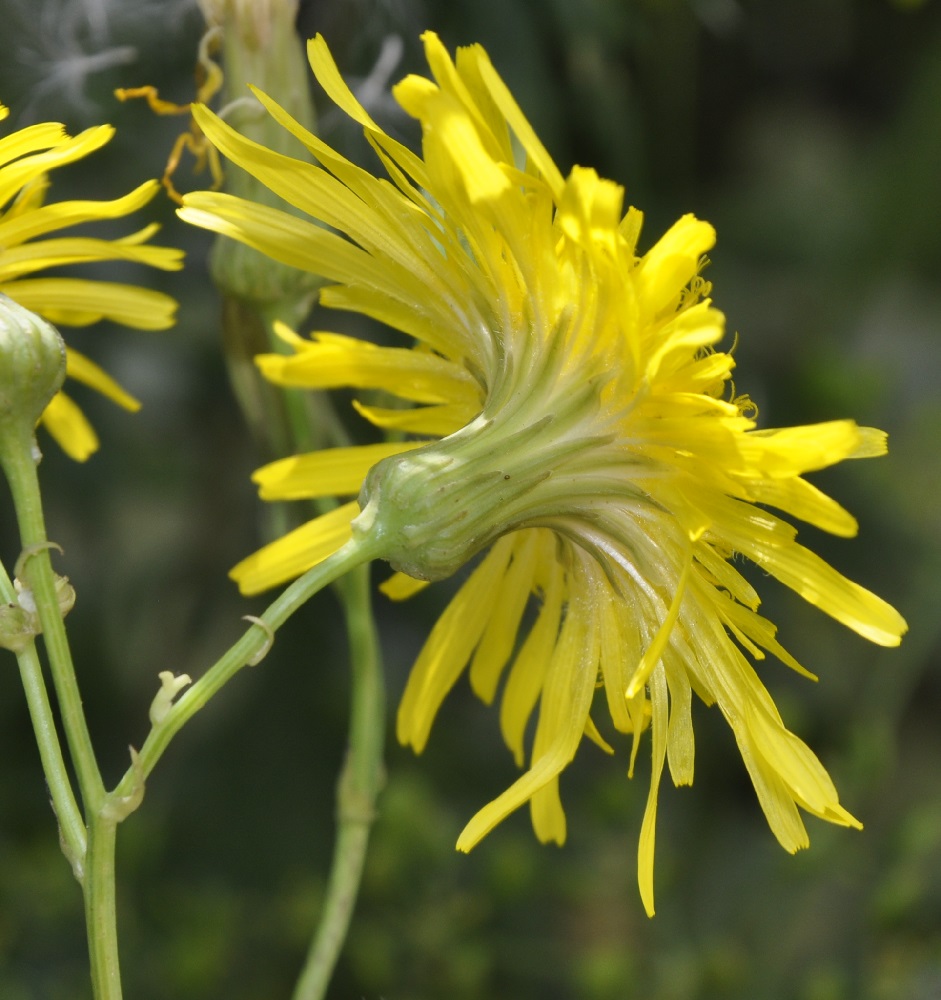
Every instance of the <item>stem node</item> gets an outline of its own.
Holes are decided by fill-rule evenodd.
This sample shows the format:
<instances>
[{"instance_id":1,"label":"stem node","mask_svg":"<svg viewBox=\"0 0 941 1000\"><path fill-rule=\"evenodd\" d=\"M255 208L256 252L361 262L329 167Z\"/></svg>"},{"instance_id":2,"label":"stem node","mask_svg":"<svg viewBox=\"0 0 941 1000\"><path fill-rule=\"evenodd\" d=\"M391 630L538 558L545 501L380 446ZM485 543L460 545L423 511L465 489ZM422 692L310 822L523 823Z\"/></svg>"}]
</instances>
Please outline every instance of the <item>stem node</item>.
<instances>
[{"instance_id":1,"label":"stem node","mask_svg":"<svg viewBox=\"0 0 941 1000\"><path fill-rule=\"evenodd\" d=\"M255 654L248 660L246 665L251 666L258 665L267 655L273 646L275 637L274 631L268 623L263 619L257 616L249 615L244 615L241 619L256 625L264 631L266 638L265 645Z\"/></svg>"},{"instance_id":2,"label":"stem node","mask_svg":"<svg viewBox=\"0 0 941 1000\"><path fill-rule=\"evenodd\" d=\"M130 769L133 779L130 790L127 794L119 795L114 790L106 796L99 813L102 819L112 823L120 823L139 807L143 800L145 791L145 776L140 761L138 752L134 747L130 746L131 765Z\"/></svg>"}]
</instances>

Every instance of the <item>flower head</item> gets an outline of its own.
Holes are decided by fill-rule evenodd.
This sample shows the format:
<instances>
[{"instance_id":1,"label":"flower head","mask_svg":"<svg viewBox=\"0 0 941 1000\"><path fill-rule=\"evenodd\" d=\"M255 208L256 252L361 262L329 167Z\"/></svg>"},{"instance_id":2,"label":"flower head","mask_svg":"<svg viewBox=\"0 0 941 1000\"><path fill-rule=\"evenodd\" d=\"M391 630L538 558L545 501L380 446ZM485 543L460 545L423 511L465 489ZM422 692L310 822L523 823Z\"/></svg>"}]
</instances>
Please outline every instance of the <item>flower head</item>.
<instances>
[{"instance_id":1,"label":"flower head","mask_svg":"<svg viewBox=\"0 0 941 1000\"><path fill-rule=\"evenodd\" d=\"M539 706L528 771L470 820L457 843L467 851L510 812L528 801L537 837L562 843L567 833L558 780L585 735L610 750L592 718L605 704L615 731L632 735L631 771L643 731L650 729L652 777L639 848L639 883L646 908L653 913L653 862L657 791L665 765L677 785L693 782L692 693L719 708L730 723L772 831L790 852L808 844L798 807L830 822L857 827L815 754L787 729L751 662L769 654L806 674L777 641L774 626L758 613L759 595L731 561L738 553L874 643L896 645L906 626L899 613L796 542L796 529L768 507L845 537L858 530L851 515L802 476L845 459L883 454L885 434L844 420L807 427L757 431L753 405L731 389L732 355L716 349L725 323L699 273L715 238L712 227L687 214L643 254L638 248L642 215L623 206L623 189L586 167L562 176L479 45L459 50L454 62L434 34L423 36L433 80L410 75L393 90L397 100L422 126L422 158L381 131L345 85L319 36L308 45L312 68L331 99L362 125L390 180L377 179L304 130L261 93L260 100L321 164L309 165L251 143L205 111L196 111L200 126L223 153L315 221L217 194L188 195L181 216L335 282L320 294L323 304L377 318L411 338L410 346L385 347L322 331L307 339L281 329L293 354L260 356L262 372L280 385L382 390L395 405L353 404L375 426L420 438L301 455L268 465L255 474L265 499L360 496L245 559L232 573L246 593L264 589L301 573L355 535L371 538L399 572L385 587L400 598L484 554L435 626L411 673L398 713L398 739L421 751L443 699L466 668L475 693L490 703L504 678L500 714L503 737L523 767L527 724ZM538 609L527 631L525 611L534 599Z\"/></svg>"},{"instance_id":2,"label":"flower head","mask_svg":"<svg viewBox=\"0 0 941 1000\"><path fill-rule=\"evenodd\" d=\"M118 283L61 276L37 276L39 272L68 265L113 260L131 261L166 270L181 268L181 251L147 244L158 228L155 224L116 241L84 236L43 237L72 226L127 216L149 202L160 186L154 181L146 182L123 197L110 201L70 201L45 204L50 171L89 155L109 141L115 131L109 126L99 126L70 137L60 123L40 123L14 132L0 139L0 292L55 324L82 326L106 319L140 329L162 330L173 324L176 302L158 291ZM97 437L77 405L63 392L56 393L40 420L69 455L83 461L98 448ZM67 375L106 395L123 408L136 411L140 404L95 363L72 349L67 349ZM8 109L0 104L0 122L8 116Z\"/></svg>"}]
</instances>

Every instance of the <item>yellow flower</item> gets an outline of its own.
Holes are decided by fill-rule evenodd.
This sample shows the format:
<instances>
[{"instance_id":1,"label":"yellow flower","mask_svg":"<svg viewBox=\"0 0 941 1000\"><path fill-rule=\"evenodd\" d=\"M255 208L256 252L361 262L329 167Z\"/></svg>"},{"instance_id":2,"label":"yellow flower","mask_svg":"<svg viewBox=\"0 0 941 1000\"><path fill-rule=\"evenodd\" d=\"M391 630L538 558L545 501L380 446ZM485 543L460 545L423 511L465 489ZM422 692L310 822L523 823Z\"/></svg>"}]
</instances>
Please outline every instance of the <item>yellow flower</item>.
<instances>
[{"instance_id":1,"label":"yellow flower","mask_svg":"<svg viewBox=\"0 0 941 1000\"><path fill-rule=\"evenodd\" d=\"M397 100L423 127L422 159L382 132L344 84L321 37L308 44L313 71L331 98L361 125L391 180L381 180L343 158L259 93L263 105L320 161L317 167L254 145L203 109L195 112L200 126L217 148L315 221L219 194L187 195L181 216L336 283L322 291L322 304L371 316L406 334L413 346L383 347L325 331L305 339L281 328L294 353L257 359L267 378L284 386L383 390L396 405L353 404L375 426L426 438L325 451L276 461L255 473L265 499L360 496L251 555L232 571L244 592L255 592L297 576L355 536L401 571L385 587L399 598L486 552L436 624L411 673L398 714L398 738L421 752L442 700L466 668L475 693L490 703L504 678L500 714L502 734L521 767L527 723L539 705L529 769L473 817L457 841L467 851L509 813L528 801L539 840L563 842L567 832L557 782L585 735L610 750L591 717L606 704L614 730L632 735L631 772L642 732L650 730L653 772L637 858L644 906L653 913L653 862L657 791L665 763L676 785L693 782L692 693L719 707L731 726L772 831L789 852L809 842L797 807L833 823L856 827L819 760L785 725L751 663L770 653L802 674L807 672L777 643L774 626L758 614L759 596L732 561L738 553L865 638L895 646L907 626L894 608L840 574L796 541L796 529L766 508L772 507L843 537L856 534L856 520L802 476L845 459L883 454L886 435L847 420L779 430L755 430L754 407L731 389L732 356L715 349L725 324L699 271L715 237L710 225L685 215L645 254L637 251L642 215L622 208L623 188L582 167L562 176L479 45L458 50L455 63L431 33L423 36L433 79L409 76L393 90ZM527 631L526 607L535 599L537 610Z\"/></svg>"},{"instance_id":2,"label":"yellow flower","mask_svg":"<svg viewBox=\"0 0 941 1000\"><path fill-rule=\"evenodd\" d=\"M111 126L93 127L72 138L59 123L39 123L0 138L0 292L55 324L82 326L106 319L140 329L159 330L173 325L176 301L157 291L113 282L66 277L36 277L37 272L66 265L112 260L131 261L170 271L182 267L182 251L147 244L159 227L154 224L116 241L83 236L42 237L72 226L127 216L149 202L159 188L157 181L148 181L123 197L112 201L73 201L45 204L49 171L85 157L107 143L115 132ZM97 436L77 405L63 392L56 394L40 420L69 456L82 461L98 449ZM140 404L95 363L72 349L67 350L67 375L99 391L127 410L137 410ZM0 121L7 117L10 111L0 104Z\"/></svg>"}]
</instances>

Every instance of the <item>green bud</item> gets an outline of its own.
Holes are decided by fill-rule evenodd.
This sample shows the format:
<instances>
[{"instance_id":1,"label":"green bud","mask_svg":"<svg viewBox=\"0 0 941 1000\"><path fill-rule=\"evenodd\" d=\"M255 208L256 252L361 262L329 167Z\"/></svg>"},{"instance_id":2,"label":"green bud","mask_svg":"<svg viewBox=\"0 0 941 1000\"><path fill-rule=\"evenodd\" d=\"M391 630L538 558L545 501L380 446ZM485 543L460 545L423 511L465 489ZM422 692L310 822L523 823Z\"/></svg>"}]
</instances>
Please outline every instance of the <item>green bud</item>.
<instances>
[{"instance_id":1,"label":"green bud","mask_svg":"<svg viewBox=\"0 0 941 1000\"><path fill-rule=\"evenodd\" d=\"M253 360L257 354L286 349L271 330L275 318L296 329L309 313L323 280L317 276L280 262L230 237L218 236L210 254L210 275L222 295L222 331L224 355L237 399L254 436L266 454L276 458L296 450L319 447L335 419L325 405L271 385L260 374ZM224 120L248 138L276 153L311 160L293 134L273 119L248 88L250 84L269 95L308 131L315 131L316 119L310 91L310 71L296 27L298 0L198 0L211 30L222 34L223 85L220 101ZM304 216L248 172L231 163L225 167L224 191L247 201Z\"/></svg>"},{"instance_id":2,"label":"green bud","mask_svg":"<svg viewBox=\"0 0 941 1000\"><path fill-rule=\"evenodd\" d=\"M36 424L49 402L62 385L66 372L66 357L64 341L54 327L0 292L0 437L6 439L11 433L20 439L24 430L31 436Z\"/></svg>"},{"instance_id":3,"label":"green bud","mask_svg":"<svg viewBox=\"0 0 941 1000\"><path fill-rule=\"evenodd\" d=\"M222 98L226 121L245 136L276 152L296 157L304 154L301 146L287 130L275 121L250 92L249 83L272 97L309 131L315 130L315 115L309 87L310 72L296 28L297 0L201 0L208 24L222 29L224 74ZM211 254L212 279L224 293L262 308L276 303L281 309L286 300L295 302L298 322L307 314L321 279L276 261L235 240L219 236ZM256 178L235 166L226 168L225 191L252 202L293 211Z\"/></svg>"}]
</instances>

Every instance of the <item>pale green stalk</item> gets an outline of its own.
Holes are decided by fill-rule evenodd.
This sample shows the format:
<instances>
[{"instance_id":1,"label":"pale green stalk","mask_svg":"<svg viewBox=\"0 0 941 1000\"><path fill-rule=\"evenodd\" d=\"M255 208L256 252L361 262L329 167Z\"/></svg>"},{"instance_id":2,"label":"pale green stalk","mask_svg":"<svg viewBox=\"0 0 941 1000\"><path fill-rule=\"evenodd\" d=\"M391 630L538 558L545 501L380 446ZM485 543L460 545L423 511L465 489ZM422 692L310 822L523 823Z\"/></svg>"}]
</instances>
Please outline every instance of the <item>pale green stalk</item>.
<instances>
[{"instance_id":1,"label":"pale green stalk","mask_svg":"<svg viewBox=\"0 0 941 1000\"><path fill-rule=\"evenodd\" d=\"M20 533L24 583L29 587L35 601L67 741L86 809L92 811L99 807L105 792L86 723L71 655L57 596L43 514L36 466L32 451L33 436L24 432L18 447L5 447L1 460L10 488Z\"/></svg>"},{"instance_id":2,"label":"pale green stalk","mask_svg":"<svg viewBox=\"0 0 941 1000\"><path fill-rule=\"evenodd\" d=\"M9 484L20 531L22 576L35 602L61 715L87 818L87 842L83 859L75 852L80 839L68 795L63 812L71 827L68 839L64 838L67 856L83 887L92 983L96 1000L122 1000L114 900L114 822L101 815L106 793L90 739L56 589L43 515L31 430L23 427L15 444L8 436L0 458ZM45 767L55 726L42 705L44 690L38 695L41 730L37 727L37 738ZM60 752L51 751L52 772L62 797L62 781L67 782ZM37 677L30 670L28 697L37 698Z\"/></svg>"},{"instance_id":3,"label":"pale green stalk","mask_svg":"<svg viewBox=\"0 0 941 1000\"><path fill-rule=\"evenodd\" d=\"M135 760L108 798L110 807L120 813L124 808L123 803L135 801L143 782L149 775L176 733L243 667L257 663L267 652L276 631L296 610L319 591L345 574L378 555L378 544L374 540L354 538L335 553L314 567L285 589L253 623L236 643L198 680L180 695L163 718L153 726Z\"/></svg>"},{"instance_id":4,"label":"pale green stalk","mask_svg":"<svg viewBox=\"0 0 941 1000\"><path fill-rule=\"evenodd\" d=\"M376 816L376 800L384 782L383 754L385 721L385 696L379 643L371 606L369 567L364 566L344 578L337 587L342 595L350 646L351 670L351 715L348 753L337 787L337 835L325 901L319 923L294 993L294 1000L321 1000L324 996L347 933L360 886L370 831Z\"/></svg>"},{"instance_id":5,"label":"pale green stalk","mask_svg":"<svg viewBox=\"0 0 941 1000\"><path fill-rule=\"evenodd\" d=\"M3 469L10 484L24 548L23 577L35 600L66 733L88 819L87 836L69 782L35 648L31 645L20 654L21 670L46 776L60 823L65 851L83 888L92 983L96 1000L121 1000L115 897L115 844L117 824L140 803L145 780L176 733L240 668L257 662L266 653L276 630L306 601L325 586L379 554L377 541L358 537L289 586L206 673L169 707L165 715L153 726L141 750L116 788L106 794L91 744L56 591L48 549L31 439L24 437L22 449L4 448ZM8 577L3 573L3 596L16 597ZM381 679L378 709L381 717Z\"/></svg>"},{"instance_id":6,"label":"pale green stalk","mask_svg":"<svg viewBox=\"0 0 941 1000\"><path fill-rule=\"evenodd\" d=\"M94 1000L121 1000L122 992L119 961L116 904L115 848L117 821L107 815L107 811L103 809L92 816L89 822L84 891L86 926Z\"/></svg>"},{"instance_id":7,"label":"pale green stalk","mask_svg":"<svg viewBox=\"0 0 941 1000\"><path fill-rule=\"evenodd\" d=\"M17 656L21 679L53 808L58 821L63 850L78 880L82 882L87 839L84 821L76 800L62 752L55 721L35 643L30 642ZM16 602L16 592L4 567L0 563L0 599L5 603Z\"/></svg>"},{"instance_id":8,"label":"pale green stalk","mask_svg":"<svg viewBox=\"0 0 941 1000\"><path fill-rule=\"evenodd\" d=\"M232 382L247 422L268 459L349 443L344 429L325 394L277 388L262 379L252 360L258 353L289 350L274 331L277 320L294 329L306 318L321 280L275 261L236 241L220 237L213 250L211 272L223 296L223 344ZM336 587L346 618L350 644L351 676L351 724L349 755L338 785L338 830L325 904L295 996L300 1000L323 995L345 937L357 893L379 786L384 735L384 702L381 669L369 594L368 571L364 566ZM295 139L252 100L245 100L246 83L255 84L273 96L307 129L315 130L315 114L308 87L308 69L295 30L296 0L274 0L264 11L224 0L213 4L214 22L223 25L226 115L232 126L267 148L293 156L303 155ZM252 175L234 168L227 170L225 190L250 202L286 206ZM282 503L268 508L272 535L282 535L292 527L292 510ZM315 505L322 514L325 503Z\"/></svg>"}]
</instances>

